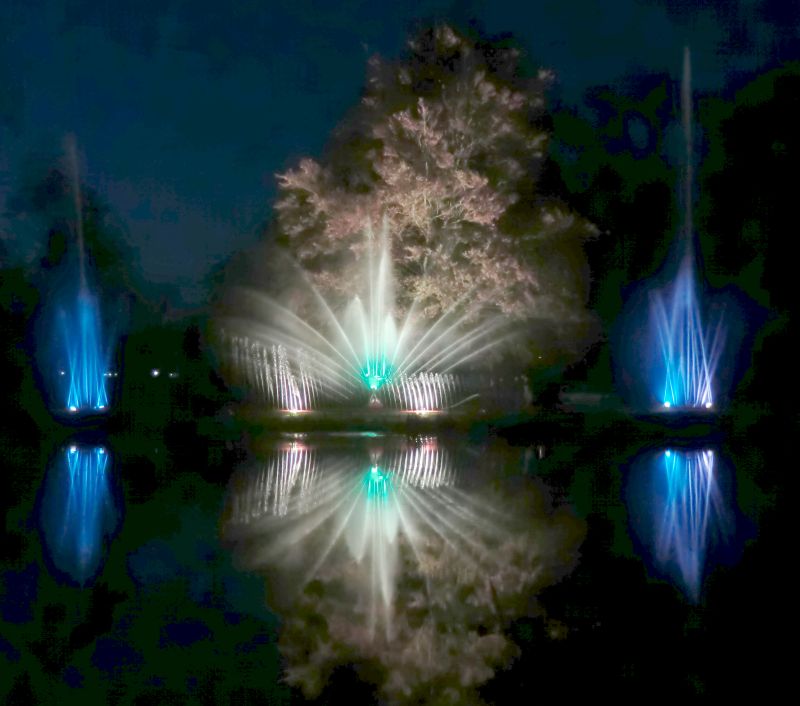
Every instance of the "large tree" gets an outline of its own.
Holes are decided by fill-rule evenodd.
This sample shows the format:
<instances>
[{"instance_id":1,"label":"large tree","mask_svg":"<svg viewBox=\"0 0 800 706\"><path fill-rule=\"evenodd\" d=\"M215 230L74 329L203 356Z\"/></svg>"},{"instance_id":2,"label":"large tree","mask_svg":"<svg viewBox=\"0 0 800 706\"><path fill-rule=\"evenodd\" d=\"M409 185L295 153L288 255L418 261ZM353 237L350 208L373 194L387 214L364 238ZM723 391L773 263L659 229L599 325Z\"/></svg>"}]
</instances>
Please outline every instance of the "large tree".
<instances>
[{"instance_id":1,"label":"large tree","mask_svg":"<svg viewBox=\"0 0 800 706\"><path fill-rule=\"evenodd\" d=\"M296 167L278 175L279 190L275 211L275 232L325 295L347 297L366 245L365 224L388 227L395 270L398 316L416 299L421 314L432 320L462 297L476 313L500 312L512 319L529 320L532 337L540 339L540 350L572 348L585 333L591 318L585 308L589 279L582 242L597 231L560 201L540 193L536 183L547 154L548 134L544 127L545 91L553 76L548 70L524 71L521 51L509 45L460 34L446 25L422 31L409 41L407 55L395 63L374 57L370 60L362 100L337 128L322 159L303 158Z\"/></svg>"}]
</instances>

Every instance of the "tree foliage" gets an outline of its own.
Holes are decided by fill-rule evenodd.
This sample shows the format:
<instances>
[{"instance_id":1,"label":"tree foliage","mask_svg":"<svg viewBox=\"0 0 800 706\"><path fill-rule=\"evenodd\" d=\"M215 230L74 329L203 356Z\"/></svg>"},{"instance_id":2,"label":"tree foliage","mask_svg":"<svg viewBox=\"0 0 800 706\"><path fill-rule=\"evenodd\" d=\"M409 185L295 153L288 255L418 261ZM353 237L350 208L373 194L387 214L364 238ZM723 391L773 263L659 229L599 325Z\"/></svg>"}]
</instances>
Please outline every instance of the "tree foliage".
<instances>
[{"instance_id":1,"label":"tree foliage","mask_svg":"<svg viewBox=\"0 0 800 706\"><path fill-rule=\"evenodd\" d=\"M531 76L524 75L519 49L460 34L445 25L423 31L409 41L407 55L399 62L370 58L362 100L337 129L322 160L303 158L296 167L278 175L279 191L275 206L277 235L325 294L346 296L352 288L353 274L366 246L365 225L387 223L390 234L399 308L406 309L414 299L424 316L434 319L460 298L469 301L474 311L501 313L513 319L538 320L564 340L564 329L586 325L587 268L582 242L596 230L559 201L539 193L536 182L546 156L549 135L542 125L545 109L545 93L553 74L543 68Z\"/></svg>"}]
</instances>

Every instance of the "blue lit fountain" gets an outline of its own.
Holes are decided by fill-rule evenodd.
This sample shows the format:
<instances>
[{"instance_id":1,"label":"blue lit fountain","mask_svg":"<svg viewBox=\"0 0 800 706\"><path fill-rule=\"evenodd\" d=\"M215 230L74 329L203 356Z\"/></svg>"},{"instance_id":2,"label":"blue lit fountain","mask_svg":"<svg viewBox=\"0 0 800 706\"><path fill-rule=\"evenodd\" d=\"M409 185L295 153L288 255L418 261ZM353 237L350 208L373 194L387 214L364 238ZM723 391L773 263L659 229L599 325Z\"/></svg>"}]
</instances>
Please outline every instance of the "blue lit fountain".
<instances>
[{"instance_id":1,"label":"blue lit fountain","mask_svg":"<svg viewBox=\"0 0 800 706\"><path fill-rule=\"evenodd\" d=\"M58 317L58 329L61 345L60 363L57 368L59 397L70 417L79 418L105 412L109 406L109 377L117 374L109 370L111 352L110 346L103 344L101 320L98 302L89 289L87 281L84 241L83 208L77 165L77 158L74 140L68 139L67 150L72 171L71 175L75 213L75 225L79 265L77 292L72 306L60 309Z\"/></svg>"},{"instance_id":2,"label":"blue lit fountain","mask_svg":"<svg viewBox=\"0 0 800 706\"><path fill-rule=\"evenodd\" d=\"M671 256L662 271L665 283L658 289L647 283L639 293L637 302L630 304L616 351L618 382L623 392L636 402L634 406L639 411L655 411L669 413L670 424L692 419L698 414L705 416L718 410L723 384L720 374L727 324L704 291L700 265L700 251L693 228L692 210L693 168L690 53L685 48L681 96L683 133L686 152L682 194L684 218L679 235L674 242ZM720 304L723 300L718 296L713 303ZM639 324L645 318L645 327Z\"/></svg>"},{"instance_id":3,"label":"blue lit fountain","mask_svg":"<svg viewBox=\"0 0 800 706\"><path fill-rule=\"evenodd\" d=\"M715 375L723 342L723 330L722 321L711 322L704 312L700 293L693 239L692 206L692 129L690 52L687 46L684 51L682 91L682 119L686 147L685 208L685 220L681 247L684 251L680 260L677 273L671 285L653 295L651 302L651 321L656 330L660 355L656 378L656 395L665 409L712 409L715 402Z\"/></svg>"}]
</instances>

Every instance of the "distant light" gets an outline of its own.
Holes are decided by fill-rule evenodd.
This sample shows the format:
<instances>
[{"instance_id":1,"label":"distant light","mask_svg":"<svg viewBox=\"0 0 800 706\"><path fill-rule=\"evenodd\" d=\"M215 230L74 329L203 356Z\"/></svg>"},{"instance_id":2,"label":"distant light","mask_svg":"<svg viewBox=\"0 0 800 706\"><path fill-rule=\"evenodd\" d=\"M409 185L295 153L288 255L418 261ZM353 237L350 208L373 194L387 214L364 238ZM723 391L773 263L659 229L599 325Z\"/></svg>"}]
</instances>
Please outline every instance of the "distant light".
<instances>
[{"instance_id":1,"label":"distant light","mask_svg":"<svg viewBox=\"0 0 800 706\"><path fill-rule=\"evenodd\" d=\"M65 375L65 371L63 370L59 370L59 374L60 376L64 376Z\"/></svg>"},{"instance_id":2,"label":"distant light","mask_svg":"<svg viewBox=\"0 0 800 706\"><path fill-rule=\"evenodd\" d=\"M664 403L664 407L666 408L670 408L671 407L671 403L669 401L665 401Z\"/></svg>"},{"instance_id":3,"label":"distant light","mask_svg":"<svg viewBox=\"0 0 800 706\"><path fill-rule=\"evenodd\" d=\"M100 410L105 409L105 405L104 404L100 404L98 405L97 405L96 409Z\"/></svg>"},{"instance_id":4,"label":"distant light","mask_svg":"<svg viewBox=\"0 0 800 706\"><path fill-rule=\"evenodd\" d=\"M705 403L705 408L708 409L712 408L712 401L711 403L710 401Z\"/></svg>"},{"instance_id":5,"label":"distant light","mask_svg":"<svg viewBox=\"0 0 800 706\"><path fill-rule=\"evenodd\" d=\"M72 454L76 453L77 449L78 448L74 445L72 445L69 450L71 454Z\"/></svg>"},{"instance_id":6,"label":"distant light","mask_svg":"<svg viewBox=\"0 0 800 706\"><path fill-rule=\"evenodd\" d=\"M178 373L176 372L169 372L168 377L172 379L174 379L178 377Z\"/></svg>"},{"instance_id":7,"label":"distant light","mask_svg":"<svg viewBox=\"0 0 800 706\"><path fill-rule=\"evenodd\" d=\"M160 370L156 368L153 368L151 371L151 376L154 377L154 378L159 376L160 374Z\"/></svg>"},{"instance_id":8,"label":"distant light","mask_svg":"<svg viewBox=\"0 0 800 706\"><path fill-rule=\"evenodd\" d=\"M72 404L69 408L70 413L71 412L75 412L77 411L77 407L73 405Z\"/></svg>"},{"instance_id":9,"label":"distant light","mask_svg":"<svg viewBox=\"0 0 800 706\"><path fill-rule=\"evenodd\" d=\"M666 450L665 454L667 457L671 457L671 452L670 450Z\"/></svg>"},{"instance_id":10,"label":"distant light","mask_svg":"<svg viewBox=\"0 0 800 706\"><path fill-rule=\"evenodd\" d=\"M98 454L105 454L105 449L102 447L97 447L97 449L96 449Z\"/></svg>"}]
</instances>

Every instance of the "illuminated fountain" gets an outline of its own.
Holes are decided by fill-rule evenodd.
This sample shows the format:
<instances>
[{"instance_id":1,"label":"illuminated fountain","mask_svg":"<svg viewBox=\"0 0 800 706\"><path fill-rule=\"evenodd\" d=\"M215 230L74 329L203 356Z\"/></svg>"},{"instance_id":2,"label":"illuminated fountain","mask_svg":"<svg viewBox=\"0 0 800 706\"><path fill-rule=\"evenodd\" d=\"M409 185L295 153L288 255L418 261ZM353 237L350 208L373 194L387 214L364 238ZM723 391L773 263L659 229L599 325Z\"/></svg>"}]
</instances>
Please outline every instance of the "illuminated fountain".
<instances>
[{"instance_id":1,"label":"illuminated fountain","mask_svg":"<svg viewBox=\"0 0 800 706\"><path fill-rule=\"evenodd\" d=\"M266 345L260 342L251 342L248 338L234 337L231 342L236 368L242 374L245 385L254 392L257 399L271 407L277 408L287 412L297 413L313 409L317 404L322 393L320 380L309 370L307 355L301 350L295 360L290 359L286 347L279 345Z\"/></svg>"},{"instance_id":2,"label":"illuminated fountain","mask_svg":"<svg viewBox=\"0 0 800 706\"><path fill-rule=\"evenodd\" d=\"M457 372L461 367L509 339L504 321L499 316L478 318L468 305L468 297L454 303L438 320L426 324L418 311L418 301L411 305L403 321L397 323L388 228L385 223L378 235L368 228L362 289L338 315L311 283L307 283L319 311L318 324L313 324L274 299L251 291L242 293L241 308L254 311L252 317L227 317L221 336L234 377L266 404L292 413L366 399L372 406L401 411L433 412L452 408L477 395L463 394Z\"/></svg>"},{"instance_id":3,"label":"illuminated fountain","mask_svg":"<svg viewBox=\"0 0 800 706\"><path fill-rule=\"evenodd\" d=\"M83 288L77 297L74 309L68 312L62 311L60 317L61 333L66 355L66 367L59 370L63 398L66 402L66 409L72 414L90 411L96 412L106 410L110 402L107 388L109 373L109 356L101 342L101 330L99 313L96 300Z\"/></svg>"},{"instance_id":4,"label":"illuminated fountain","mask_svg":"<svg viewBox=\"0 0 800 706\"><path fill-rule=\"evenodd\" d=\"M712 409L715 401L714 381L722 345L722 321L712 328L704 327L692 257L688 255L683 262L672 286L654 296L652 302L652 318L657 331L661 365L658 371L658 379L663 380L657 391L665 409L689 408L698 409Z\"/></svg>"},{"instance_id":5,"label":"illuminated fountain","mask_svg":"<svg viewBox=\"0 0 800 706\"><path fill-rule=\"evenodd\" d=\"M661 291L654 293L651 302L651 321L656 331L659 355L655 378L657 387L654 393L665 409L712 409L715 402L714 385L717 365L721 354L723 329L721 320L713 323L705 316L699 290L699 277L697 272L692 219L692 151L691 64L688 46L684 51L683 79L681 96L683 129L686 148L686 168L684 198L685 221L682 241L679 246L683 250L673 282Z\"/></svg>"},{"instance_id":6,"label":"illuminated fountain","mask_svg":"<svg viewBox=\"0 0 800 706\"><path fill-rule=\"evenodd\" d=\"M730 352L734 348L726 338L729 333L729 322L722 319L722 307L730 304L720 292L710 297L703 284L700 249L693 228L692 208L693 194L693 151L690 53L685 48L681 94L683 139L685 143L685 164L681 192L683 222L660 276L663 283L660 287L648 282L629 300L627 315L621 320L615 353L618 385L634 404L634 408L668 413L677 422L696 415L676 415L675 412L717 412L731 374L721 363L723 354L728 355L727 366L731 367Z\"/></svg>"},{"instance_id":7,"label":"illuminated fountain","mask_svg":"<svg viewBox=\"0 0 800 706\"><path fill-rule=\"evenodd\" d=\"M57 574L65 575L82 586L90 582L101 569L106 542L116 530L120 514L112 491L110 454L105 447L98 445L84 445L74 441L65 447L56 455L45 480L39 518L44 546Z\"/></svg>"},{"instance_id":8,"label":"illuminated fountain","mask_svg":"<svg viewBox=\"0 0 800 706\"><path fill-rule=\"evenodd\" d=\"M79 258L77 292L73 306L59 311L58 323L62 346L60 363L58 367L58 386L66 411L72 416L106 411L109 405L109 378L117 374L109 370L110 348L103 342L100 312L97 301L89 290L86 273L83 225L83 208L77 169L77 159L74 140L67 141L67 149L72 170L72 182L76 222L75 226Z\"/></svg>"}]
</instances>

